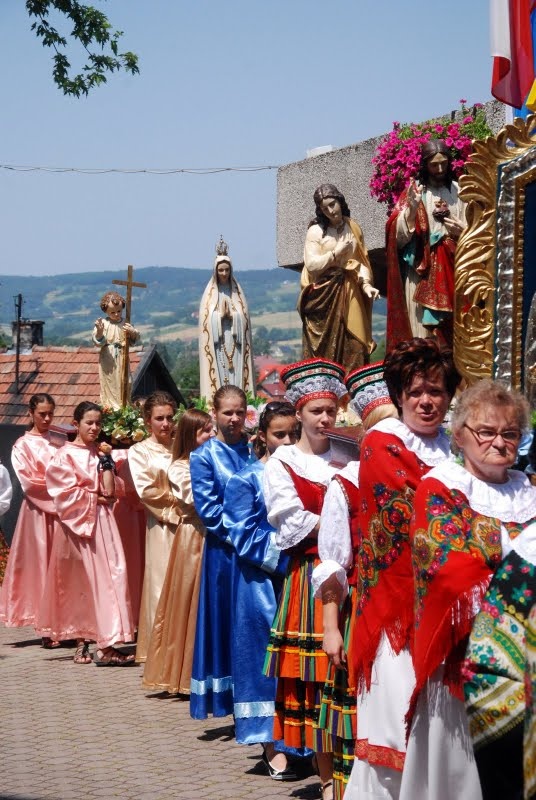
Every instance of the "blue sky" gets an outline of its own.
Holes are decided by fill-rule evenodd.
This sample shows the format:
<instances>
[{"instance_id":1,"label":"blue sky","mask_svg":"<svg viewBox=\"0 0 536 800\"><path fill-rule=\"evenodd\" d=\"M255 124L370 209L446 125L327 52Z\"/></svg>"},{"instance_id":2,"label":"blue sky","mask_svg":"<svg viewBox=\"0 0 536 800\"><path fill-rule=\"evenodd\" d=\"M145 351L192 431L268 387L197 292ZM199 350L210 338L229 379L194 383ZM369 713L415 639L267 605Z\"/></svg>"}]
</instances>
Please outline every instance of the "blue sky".
<instances>
[{"instance_id":1,"label":"blue sky","mask_svg":"<svg viewBox=\"0 0 536 800\"><path fill-rule=\"evenodd\" d=\"M388 131L394 120L419 121L457 108L460 97L472 102L489 100L491 67L487 0L450 0L449 4L419 0L334 0L322 3L317 0L189 0L91 0L107 13L114 27L124 31L123 44L140 55L140 76L116 75L85 99L66 99L51 81L51 53L34 38L23 0L0 0L0 164L75 167L151 168L280 165L305 158L305 150L320 145L344 146ZM113 175L95 176L0 170L0 274L42 275L148 266L212 267L216 240L224 233L236 269L275 267L276 171L198 176Z\"/></svg>"}]
</instances>

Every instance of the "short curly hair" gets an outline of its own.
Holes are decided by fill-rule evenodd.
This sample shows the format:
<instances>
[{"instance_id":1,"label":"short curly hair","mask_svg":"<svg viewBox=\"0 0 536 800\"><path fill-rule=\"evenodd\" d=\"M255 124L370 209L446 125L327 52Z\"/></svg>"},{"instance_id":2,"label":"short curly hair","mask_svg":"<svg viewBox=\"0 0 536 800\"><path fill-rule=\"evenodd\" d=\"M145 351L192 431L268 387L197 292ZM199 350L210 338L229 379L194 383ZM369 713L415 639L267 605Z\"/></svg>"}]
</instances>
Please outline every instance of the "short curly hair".
<instances>
[{"instance_id":1,"label":"short curly hair","mask_svg":"<svg viewBox=\"0 0 536 800\"><path fill-rule=\"evenodd\" d=\"M404 390L408 390L416 376L442 375L449 399L453 397L461 379L454 363L452 350L440 346L435 339L415 337L409 340L401 342L386 356L384 363L384 379L387 385L390 397L397 410L401 412L400 398Z\"/></svg>"},{"instance_id":2,"label":"short curly hair","mask_svg":"<svg viewBox=\"0 0 536 800\"><path fill-rule=\"evenodd\" d=\"M125 299L118 293L114 291L109 291L101 297L100 302L100 307L103 312L106 312L109 304L112 303L115 307L121 304L121 308L124 309L126 304Z\"/></svg>"},{"instance_id":3,"label":"short curly hair","mask_svg":"<svg viewBox=\"0 0 536 800\"><path fill-rule=\"evenodd\" d=\"M451 428L453 435L458 435L471 415L483 407L510 408L514 410L519 428L523 431L529 428L529 404L523 395L500 381L489 379L482 379L464 391L460 396L453 411L451 422Z\"/></svg>"}]
</instances>

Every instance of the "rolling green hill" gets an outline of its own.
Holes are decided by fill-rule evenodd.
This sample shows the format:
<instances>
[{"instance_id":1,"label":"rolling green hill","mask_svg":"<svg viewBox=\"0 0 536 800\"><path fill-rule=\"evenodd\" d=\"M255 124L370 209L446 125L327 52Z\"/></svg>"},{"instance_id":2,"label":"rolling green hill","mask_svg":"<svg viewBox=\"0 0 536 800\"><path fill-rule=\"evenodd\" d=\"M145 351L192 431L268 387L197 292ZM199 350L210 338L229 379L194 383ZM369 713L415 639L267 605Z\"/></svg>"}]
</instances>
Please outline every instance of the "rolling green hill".
<instances>
[{"instance_id":1,"label":"rolling green hill","mask_svg":"<svg viewBox=\"0 0 536 800\"><path fill-rule=\"evenodd\" d=\"M10 333L14 314L13 297L19 293L24 296L23 314L24 318L44 320L45 343L83 343L89 340L94 321L100 314L99 299L105 292L115 288L112 283L113 278L126 279L126 270L35 277L0 276L0 325L6 333ZM168 343L177 341L188 342L197 338L197 318L200 299L211 274L210 270L167 267L147 267L134 270L134 281L147 283L147 289L133 289L132 321L141 332L144 342L156 341ZM299 292L299 273L277 268L264 270L242 270L235 273L246 295L252 321L253 336L259 330L271 340L295 345L299 342L301 331L300 320L296 310L296 303ZM375 338L382 339L385 329L385 300L375 302L373 323Z\"/></svg>"}]
</instances>

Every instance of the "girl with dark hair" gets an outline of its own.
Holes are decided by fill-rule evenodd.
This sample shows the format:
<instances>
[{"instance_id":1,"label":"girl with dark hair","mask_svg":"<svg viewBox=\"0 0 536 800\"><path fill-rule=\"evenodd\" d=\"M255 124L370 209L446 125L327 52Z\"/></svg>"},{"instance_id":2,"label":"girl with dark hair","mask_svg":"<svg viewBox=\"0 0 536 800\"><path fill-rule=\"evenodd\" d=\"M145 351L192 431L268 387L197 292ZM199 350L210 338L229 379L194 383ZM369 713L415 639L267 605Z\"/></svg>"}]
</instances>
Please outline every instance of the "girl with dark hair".
<instances>
[{"instance_id":1,"label":"girl with dark hair","mask_svg":"<svg viewBox=\"0 0 536 800\"><path fill-rule=\"evenodd\" d=\"M8 627L34 626L41 601L52 547L54 525L57 518L53 502L46 488L45 471L58 446L51 443L49 429L54 417L55 401L49 394L34 394L29 401L30 429L14 443L12 454L12 465L24 492L24 499L21 506L13 538L4 581L0 594L0 620ZM45 637L42 645L47 648L59 647L60 643Z\"/></svg>"},{"instance_id":2,"label":"girl with dark hair","mask_svg":"<svg viewBox=\"0 0 536 800\"><path fill-rule=\"evenodd\" d=\"M143 413L145 424L149 432L149 437L133 445L128 452L128 462L136 491L147 512L147 524L144 574L136 652L136 662L145 662L156 611L165 576L176 529L180 521L180 511L177 499L172 493L167 474L172 460L172 439L175 427L174 418L177 408L175 400L167 392L157 391L148 396L144 404Z\"/></svg>"},{"instance_id":3,"label":"girl with dark hair","mask_svg":"<svg viewBox=\"0 0 536 800\"><path fill-rule=\"evenodd\" d=\"M189 462L192 451L214 436L212 421L208 413L195 409L188 409L182 414L175 433L172 449L172 462L168 471L168 477L172 492L178 504L177 510L180 515L180 521L173 539L166 575L156 612L148 649L142 684L143 688L151 690L163 690L171 694L189 695L198 603L202 553L204 545L205 529L194 508Z\"/></svg>"},{"instance_id":4,"label":"girl with dark hair","mask_svg":"<svg viewBox=\"0 0 536 800\"><path fill-rule=\"evenodd\" d=\"M315 189L314 198L316 214L307 231L304 250L304 266L301 278L301 291L298 306L303 325L303 358L322 357L344 365L349 371L369 362L370 354L376 346L371 336L372 302L379 294L372 284L372 272L361 228L351 217L345 198L337 188L330 184L324 184Z\"/></svg>"},{"instance_id":5,"label":"girl with dark hair","mask_svg":"<svg viewBox=\"0 0 536 800\"><path fill-rule=\"evenodd\" d=\"M397 203L387 223L386 231L387 241L387 352L403 340L416 336L438 335L444 344L452 347L452 322L454 295L454 257L457 243L465 226L465 204L459 198L457 183L452 179L451 151L443 140L431 139L422 145L421 162L417 183L413 178Z\"/></svg>"},{"instance_id":6,"label":"girl with dark hair","mask_svg":"<svg viewBox=\"0 0 536 800\"><path fill-rule=\"evenodd\" d=\"M100 458L96 444L101 430L102 414L99 405L85 400L75 408L73 423L77 431L76 438L59 449L46 467L46 485L58 516L55 525L53 546L37 624L41 632L58 641L76 638L78 644L73 661L77 664L89 664L92 660L89 650L89 640L95 640L97 645L94 661L99 666L124 666L133 663L134 657L114 649L114 643L133 641L134 633L124 555L119 532L111 510L117 495L123 491L121 481L115 477L113 460Z\"/></svg>"},{"instance_id":7,"label":"girl with dark hair","mask_svg":"<svg viewBox=\"0 0 536 800\"><path fill-rule=\"evenodd\" d=\"M204 719L211 713L215 716L225 716L233 712L232 671L231 647L233 624L233 601L236 572L236 555L230 543L229 534L223 520L223 507L224 491L229 478L247 463L249 456L248 442L243 430L246 412L246 395L239 387L227 385L217 389L213 399L216 435L191 454L190 465L193 496L196 510L207 531L201 570L201 578L190 697L190 713L193 718Z\"/></svg>"},{"instance_id":8,"label":"girl with dark hair","mask_svg":"<svg viewBox=\"0 0 536 800\"><path fill-rule=\"evenodd\" d=\"M449 458L450 443L441 426L459 380L451 352L442 351L435 340L415 338L402 343L385 358L384 379L390 396L401 417L379 421L365 436L361 446L359 489L356 608L351 627L348 663L350 685L357 686L357 731L354 762L344 800L366 797L396 799L399 795L406 752L405 716L414 687L415 678L409 649L413 627L414 594L409 529L415 492L425 474Z\"/></svg>"},{"instance_id":9,"label":"girl with dark hair","mask_svg":"<svg viewBox=\"0 0 536 800\"><path fill-rule=\"evenodd\" d=\"M225 491L223 507L223 523L237 555L237 577L235 591L235 616L232 639L234 712L236 739L239 744L263 743L263 759L270 777L276 780L295 780L297 775L288 767L286 755L278 750L278 743L273 741L273 716L275 712L276 680L263 676L264 658L281 585L289 560L275 544L275 529L268 523L262 485L262 477L267 460L279 446L295 444L298 424L294 407L287 402L275 401L269 403L261 413L256 442L256 451L260 459L250 464L229 479Z\"/></svg>"}]
</instances>

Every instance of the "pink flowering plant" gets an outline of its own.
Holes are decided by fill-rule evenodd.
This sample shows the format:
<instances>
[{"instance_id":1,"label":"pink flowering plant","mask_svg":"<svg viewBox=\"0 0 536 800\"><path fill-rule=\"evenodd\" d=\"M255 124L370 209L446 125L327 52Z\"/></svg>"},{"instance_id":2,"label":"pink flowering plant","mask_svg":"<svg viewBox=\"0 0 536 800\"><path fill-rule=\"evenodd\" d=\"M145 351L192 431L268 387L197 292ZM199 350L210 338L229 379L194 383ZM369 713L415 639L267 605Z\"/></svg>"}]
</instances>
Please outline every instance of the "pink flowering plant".
<instances>
[{"instance_id":1,"label":"pink flowering plant","mask_svg":"<svg viewBox=\"0 0 536 800\"><path fill-rule=\"evenodd\" d=\"M374 171L370 183L371 195L380 202L387 204L389 214L411 179L417 176L420 164L422 145L430 139L443 139L451 151L453 172L456 180L464 171L465 163L472 151L472 142L476 139L483 139L492 134L491 130L487 124L483 104L477 103L470 110L466 105L467 100L463 99L460 102L461 107L456 119L445 117L418 124L393 122L393 129L380 143L373 158Z\"/></svg>"}]
</instances>

